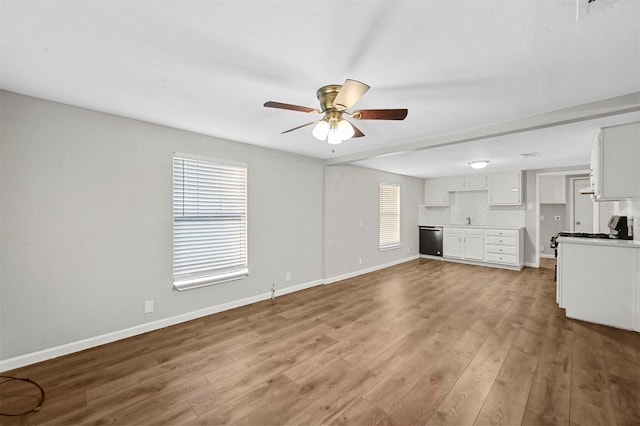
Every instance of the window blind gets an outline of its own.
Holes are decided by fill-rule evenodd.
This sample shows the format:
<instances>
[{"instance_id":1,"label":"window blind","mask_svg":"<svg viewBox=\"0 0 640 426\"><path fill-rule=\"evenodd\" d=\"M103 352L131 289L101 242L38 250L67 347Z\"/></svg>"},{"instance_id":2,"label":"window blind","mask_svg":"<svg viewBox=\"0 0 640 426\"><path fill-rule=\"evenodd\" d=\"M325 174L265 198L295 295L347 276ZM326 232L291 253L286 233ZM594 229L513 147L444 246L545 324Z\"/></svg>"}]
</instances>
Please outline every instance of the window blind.
<instances>
[{"instance_id":1,"label":"window blind","mask_svg":"<svg viewBox=\"0 0 640 426\"><path fill-rule=\"evenodd\" d=\"M387 184L381 183L379 189L379 250L394 248L400 245L400 186L396 184Z\"/></svg>"},{"instance_id":2,"label":"window blind","mask_svg":"<svg viewBox=\"0 0 640 426\"><path fill-rule=\"evenodd\" d=\"M174 154L173 163L173 264L174 286L178 291L241 278L248 274L247 253L247 168L243 165L222 164L197 158L189 158L180 154Z\"/></svg>"}]
</instances>

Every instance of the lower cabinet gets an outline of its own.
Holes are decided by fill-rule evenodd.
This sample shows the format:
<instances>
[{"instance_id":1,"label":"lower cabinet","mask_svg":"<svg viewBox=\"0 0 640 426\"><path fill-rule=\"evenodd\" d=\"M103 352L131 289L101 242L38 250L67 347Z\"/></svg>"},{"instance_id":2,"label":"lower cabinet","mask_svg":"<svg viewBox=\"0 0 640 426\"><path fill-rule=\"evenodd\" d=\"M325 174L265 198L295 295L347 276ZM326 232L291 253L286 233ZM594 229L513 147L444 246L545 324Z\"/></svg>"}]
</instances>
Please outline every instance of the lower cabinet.
<instances>
[{"instance_id":1,"label":"lower cabinet","mask_svg":"<svg viewBox=\"0 0 640 426\"><path fill-rule=\"evenodd\" d=\"M484 249L485 261L510 265L519 265L519 231L515 230L497 230L493 229L485 231L485 245Z\"/></svg>"},{"instance_id":2,"label":"lower cabinet","mask_svg":"<svg viewBox=\"0 0 640 426\"><path fill-rule=\"evenodd\" d=\"M445 260L468 261L475 264L481 263L490 266L502 267L512 269L521 269L523 265L523 246L522 229L515 229L460 227L445 227L443 231L443 256Z\"/></svg>"},{"instance_id":3,"label":"lower cabinet","mask_svg":"<svg viewBox=\"0 0 640 426\"><path fill-rule=\"evenodd\" d=\"M474 260L483 260L483 247L484 234L482 229L464 228L448 228L444 227L443 252L444 257Z\"/></svg>"}]
</instances>

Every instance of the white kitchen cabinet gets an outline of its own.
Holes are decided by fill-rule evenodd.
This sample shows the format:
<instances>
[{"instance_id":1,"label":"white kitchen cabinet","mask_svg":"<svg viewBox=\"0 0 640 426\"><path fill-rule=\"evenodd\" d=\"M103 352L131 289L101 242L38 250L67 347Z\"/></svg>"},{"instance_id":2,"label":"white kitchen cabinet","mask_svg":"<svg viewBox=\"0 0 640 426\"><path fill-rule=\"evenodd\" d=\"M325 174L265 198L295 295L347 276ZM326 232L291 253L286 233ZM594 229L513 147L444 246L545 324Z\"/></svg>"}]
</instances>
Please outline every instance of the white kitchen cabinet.
<instances>
[{"instance_id":1,"label":"white kitchen cabinet","mask_svg":"<svg viewBox=\"0 0 640 426\"><path fill-rule=\"evenodd\" d=\"M449 228L445 227L443 235L443 257L448 258L478 260L482 261L484 256L483 249L483 244L484 234L482 229L468 228Z\"/></svg>"},{"instance_id":2,"label":"white kitchen cabinet","mask_svg":"<svg viewBox=\"0 0 640 426\"><path fill-rule=\"evenodd\" d=\"M468 175L466 176L454 176L448 178L448 191L459 191L482 190L487 190L487 175Z\"/></svg>"},{"instance_id":3,"label":"white kitchen cabinet","mask_svg":"<svg viewBox=\"0 0 640 426\"><path fill-rule=\"evenodd\" d=\"M452 227L444 226L443 231L443 256L445 260L518 270L523 267L523 247L522 228L516 229L496 228L484 226L477 226Z\"/></svg>"},{"instance_id":4,"label":"white kitchen cabinet","mask_svg":"<svg viewBox=\"0 0 640 426\"><path fill-rule=\"evenodd\" d=\"M637 266L640 261L640 244L632 241L612 240L585 241L578 238L560 238L558 253L557 301L561 307L566 309L566 317L626 329L640 331L640 279Z\"/></svg>"},{"instance_id":5,"label":"white kitchen cabinet","mask_svg":"<svg viewBox=\"0 0 640 426\"><path fill-rule=\"evenodd\" d=\"M443 235L443 257L448 258L463 259L462 244L462 230L455 228L445 228Z\"/></svg>"},{"instance_id":6,"label":"white kitchen cabinet","mask_svg":"<svg viewBox=\"0 0 640 426\"><path fill-rule=\"evenodd\" d=\"M489 176L489 205L518 205L522 204L522 176L520 171L515 172L499 173L493 174Z\"/></svg>"},{"instance_id":7,"label":"white kitchen cabinet","mask_svg":"<svg viewBox=\"0 0 640 426\"><path fill-rule=\"evenodd\" d=\"M447 182L447 178L434 178L432 179L425 179L425 186L424 184L425 193L424 198L426 206L449 206L449 198Z\"/></svg>"},{"instance_id":8,"label":"white kitchen cabinet","mask_svg":"<svg viewBox=\"0 0 640 426\"><path fill-rule=\"evenodd\" d=\"M523 265L523 240L521 235L521 231L517 230L491 229L485 231L485 235L484 258L486 262L503 264L520 267Z\"/></svg>"},{"instance_id":9,"label":"white kitchen cabinet","mask_svg":"<svg viewBox=\"0 0 640 426\"><path fill-rule=\"evenodd\" d=\"M484 232L480 229L465 229L463 235L463 251L464 259L477 260L483 261L484 257Z\"/></svg>"},{"instance_id":10,"label":"white kitchen cabinet","mask_svg":"<svg viewBox=\"0 0 640 426\"><path fill-rule=\"evenodd\" d=\"M540 175L539 194L540 204L567 204L566 187L567 187L566 180L566 176L562 175Z\"/></svg>"},{"instance_id":11,"label":"white kitchen cabinet","mask_svg":"<svg viewBox=\"0 0 640 426\"><path fill-rule=\"evenodd\" d=\"M603 128L599 133L593 147L591 155L591 188L597 201L611 201L640 198L640 122L630 124Z\"/></svg>"}]
</instances>

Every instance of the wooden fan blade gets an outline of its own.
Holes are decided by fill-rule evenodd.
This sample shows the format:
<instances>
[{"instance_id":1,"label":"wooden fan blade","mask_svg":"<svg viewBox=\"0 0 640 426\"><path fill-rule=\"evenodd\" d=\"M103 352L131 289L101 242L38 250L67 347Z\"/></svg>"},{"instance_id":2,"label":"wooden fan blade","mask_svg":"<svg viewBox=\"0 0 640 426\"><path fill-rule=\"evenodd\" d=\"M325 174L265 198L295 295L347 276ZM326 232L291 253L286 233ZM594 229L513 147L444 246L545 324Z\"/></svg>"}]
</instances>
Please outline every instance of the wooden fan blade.
<instances>
[{"instance_id":1,"label":"wooden fan blade","mask_svg":"<svg viewBox=\"0 0 640 426\"><path fill-rule=\"evenodd\" d=\"M272 101L264 102L264 107L283 109L303 112L312 113L320 113L320 110L308 107L296 105L277 102Z\"/></svg>"},{"instance_id":2,"label":"wooden fan blade","mask_svg":"<svg viewBox=\"0 0 640 426\"><path fill-rule=\"evenodd\" d=\"M391 120L404 120L408 113L408 109L368 109L364 110L356 111L352 116L357 119L368 119Z\"/></svg>"},{"instance_id":3,"label":"wooden fan blade","mask_svg":"<svg viewBox=\"0 0 640 426\"><path fill-rule=\"evenodd\" d=\"M340 90L333 101L333 106L339 110L346 110L351 108L371 87L366 84L356 80L346 79Z\"/></svg>"},{"instance_id":4,"label":"wooden fan blade","mask_svg":"<svg viewBox=\"0 0 640 426\"><path fill-rule=\"evenodd\" d=\"M317 120L309 123L304 124L288 130L281 132L281 134L283 134L299 129L316 123L321 120Z\"/></svg>"},{"instance_id":5,"label":"wooden fan blade","mask_svg":"<svg viewBox=\"0 0 640 426\"><path fill-rule=\"evenodd\" d=\"M354 123L349 122L353 128L355 132L352 138L361 137L365 136L365 134L358 128L354 125L352 124Z\"/></svg>"}]
</instances>

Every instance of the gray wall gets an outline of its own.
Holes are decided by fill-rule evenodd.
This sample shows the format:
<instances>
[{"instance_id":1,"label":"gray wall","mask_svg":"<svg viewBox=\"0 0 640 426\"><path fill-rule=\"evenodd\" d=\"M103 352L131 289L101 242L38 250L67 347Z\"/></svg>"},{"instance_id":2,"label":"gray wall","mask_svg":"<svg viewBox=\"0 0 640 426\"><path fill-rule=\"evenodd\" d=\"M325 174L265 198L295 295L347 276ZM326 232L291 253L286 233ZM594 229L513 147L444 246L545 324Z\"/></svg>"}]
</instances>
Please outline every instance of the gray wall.
<instances>
[{"instance_id":1,"label":"gray wall","mask_svg":"<svg viewBox=\"0 0 640 426\"><path fill-rule=\"evenodd\" d=\"M540 223L540 245L544 246L544 250L539 254L550 255L554 255L554 250L550 246L550 239L559 232L567 230L567 204L540 204L540 214L541 218ZM555 220L554 216L560 216L561 220Z\"/></svg>"},{"instance_id":2,"label":"gray wall","mask_svg":"<svg viewBox=\"0 0 640 426\"><path fill-rule=\"evenodd\" d=\"M0 91L0 249L0 360L9 358L266 293L274 282L280 288L322 280L323 198L323 164L318 160L219 139ZM249 191L248 196L249 276L245 279L179 293L172 289L172 155L174 151L248 163ZM155 313L143 315L143 301L155 300ZM285 272L291 272L292 281L284 283Z\"/></svg>"},{"instance_id":3,"label":"gray wall","mask_svg":"<svg viewBox=\"0 0 640 426\"><path fill-rule=\"evenodd\" d=\"M418 211L417 206L423 202L423 180L415 178L397 175L354 166L327 166L325 173L326 230L325 275L328 280L346 275L358 270L365 270L381 265L392 263L418 254ZM380 183L399 184L401 197L401 248L384 251L378 251L378 217L379 213L378 192ZM363 264L358 264L361 257Z\"/></svg>"}]
</instances>

